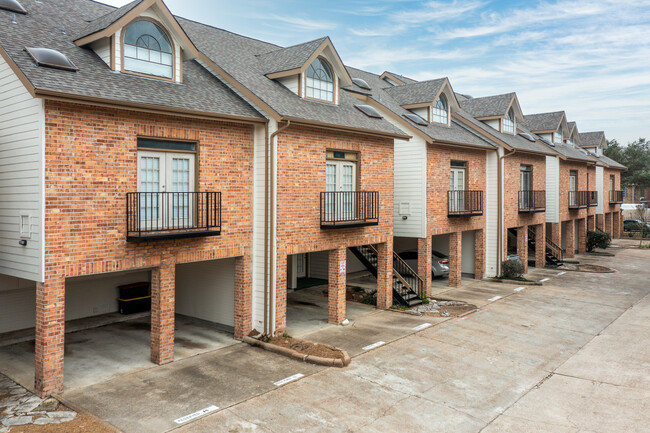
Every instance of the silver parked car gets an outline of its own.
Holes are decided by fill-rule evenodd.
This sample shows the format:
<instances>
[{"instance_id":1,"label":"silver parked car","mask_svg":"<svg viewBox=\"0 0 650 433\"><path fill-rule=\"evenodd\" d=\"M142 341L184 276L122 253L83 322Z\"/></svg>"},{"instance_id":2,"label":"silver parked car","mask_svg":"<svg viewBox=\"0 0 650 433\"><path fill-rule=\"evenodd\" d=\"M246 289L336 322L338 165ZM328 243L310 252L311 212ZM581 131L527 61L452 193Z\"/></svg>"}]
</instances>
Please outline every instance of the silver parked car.
<instances>
[{"instance_id":1,"label":"silver parked car","mask_svg":"<svg viewBox=\"0 0 650 433\"><path fill-rule=\"evenodd\" d=\"M448 256L437 251L432 251L432 277L444 277L449 275L449 260ZM418 250L409 250L398 254L411 268L417 272L418 266Z\"/></svg>"}]
</instances>

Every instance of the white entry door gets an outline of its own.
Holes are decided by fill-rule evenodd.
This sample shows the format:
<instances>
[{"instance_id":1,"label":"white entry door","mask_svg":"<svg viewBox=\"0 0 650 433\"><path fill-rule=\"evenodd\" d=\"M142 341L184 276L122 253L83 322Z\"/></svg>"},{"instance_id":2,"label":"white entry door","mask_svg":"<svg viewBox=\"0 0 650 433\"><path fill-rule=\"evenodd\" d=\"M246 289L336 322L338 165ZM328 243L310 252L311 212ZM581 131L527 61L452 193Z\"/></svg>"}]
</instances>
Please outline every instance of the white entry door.
<instances>
[{"instance_id":1,"label":"white entry door","mask_svg":"<svg viewBox=\"0 0 650 433\"><path fill-rule=\"evenodd\" d=\"M463 191L466 189L466 170L463 168L451 168L450 179L450 189L451 193L450 202L450 211L454 212L465 211L465 199Z\"/></svg>"},{"instance_id":2,"label":"white entry door","mask_svg":"<svg viewBox=\"0 0 650 433\"><path fill-rule=\"evenodd\" d=\"M162 152L138 151L138 191L140 195L140 221L142 226L150 230L181 228L190 228L193 217L194 197L190 193L194 191L194 184L195 162L193 154Z\"/></svg>"},{"instance_id":3,"label":"white entry door","mask_svg":"<svg viewBox=\"0 0 650 433\"><path fill-rule=\"evenodd\" d=\"M570 198L570 205L575 206L577 203L577 192L576 194L577 186L577 176L571 173L570 178L569 188L570 194L569 192Z\"/></svg>"},{"instance_id":4,"label":"white entry door","mask_svg":"<svg viewBox=\"0 0 650 433\"><path fill-rule=\"evenodd\" d=\"M351 220L355 218L356 201L356 197L354 193L356 190L356 163L344 161L328 161L326 168L326 192L336 192L336 194L328 194L326 205L327 213L338 220Z\"/></svg>"}]
</instances>

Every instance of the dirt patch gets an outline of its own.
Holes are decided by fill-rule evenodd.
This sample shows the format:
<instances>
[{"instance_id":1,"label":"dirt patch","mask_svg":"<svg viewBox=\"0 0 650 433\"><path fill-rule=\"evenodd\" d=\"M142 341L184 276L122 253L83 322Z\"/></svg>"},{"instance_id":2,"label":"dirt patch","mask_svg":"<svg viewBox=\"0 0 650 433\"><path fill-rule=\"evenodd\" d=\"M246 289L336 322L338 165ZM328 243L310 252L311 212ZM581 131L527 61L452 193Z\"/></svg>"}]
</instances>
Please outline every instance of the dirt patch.
<instances>
[{"instance_id":1,"label":"dirt patch","mask_svg":"<svg viewBox=\"0 0 650 433\"><path fill-rule=\"evenodd\" d=\"M465 305L461 305L443 307L437 312L423 312L422 314L426 316L437 317L450 317L454 318L462 316L474 311L478 308L474 305L469 304Z\"/></svg>"},{"instance_id":2,"label":"dirt patch","mask_svg":"<svg viewBox=\"0 0 650 433\"><path fill-rule=\"evenodd\" d=\"M98 433L115 433L120 431L109 426L92 416L78 413L74 420L57 424L35 425L16 426L11 428L10 433L85 433L89 432ZM60 405L60 410L71 410Z\"/></svg>"},{"instance_id":3,"label":"dirt patch","mask_svg":"<svg viewBox=\"0 0 650 433\"><path fill-rule=\"evenodd\" d=\"M461 301L442 299L436 299L430 298L428 304L419 305L411 309L398 306L393 307L393 309L405 313L420 316L424 316L446 318L454 318L462 316L477 310L478 306Z\"/></svg>"},{"instance_id":4,"label":"dirt patch","mask_svg":"<svg viewBox=\"0 0 650 433\"><path fill-rule=\"evenodd\" d=\"M264 342L296 351L302 354L330 359L337 359L344 360L345 356L343 351L329 346L317 343L286 336L276 336L269 339L263 339Z\"/></svg>"},{"instance_id":5,"label":"dirt patch","mask_svg":"<svg viewBox=\"0 0 650 433\"><path fill-rule=\"evenodd\" d=\"M584 264L575 265L568 266L563 270L570 271L590 273L613 273L617 272L613 269L608 267L598 265Z\"/></svg>"},{"instance_id":6,"label":"dirt patch","mask_svg":"<svg viewBox=\"0 0 650 433\"><path fill-rule=\"evenodd\" d=\"M346 300L349 301L367 304L370 305L376 305L376 290L368 291L360 287L351 286L347 286L346 291Z\"/></svg>"}]
</instances>

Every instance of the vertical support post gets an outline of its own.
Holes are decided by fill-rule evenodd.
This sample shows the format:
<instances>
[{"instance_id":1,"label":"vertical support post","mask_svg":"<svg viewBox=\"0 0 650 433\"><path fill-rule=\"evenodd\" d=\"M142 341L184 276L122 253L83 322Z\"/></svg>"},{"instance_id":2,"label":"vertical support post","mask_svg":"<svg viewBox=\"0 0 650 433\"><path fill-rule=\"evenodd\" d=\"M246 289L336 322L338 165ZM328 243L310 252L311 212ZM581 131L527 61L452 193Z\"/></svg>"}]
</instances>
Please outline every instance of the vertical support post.
<instances>
[{"instance_id":1,"label":"vertical support post","mask_svg":"<svg viewBox=\"0 0 650 433\"><path fill-rule=\"evenodd\" d=\"M377 307L381 309L389 309L393 303L393 247L392 237L390 237L388 241L377 246L378 255L377 260Z\"/></svg>"},{"instance_id":2,"label":"vertical support post","mask_svg":"<svg viewBox=\"0 0 650 433\"><path fill-rule=\"evenodd\" d=\"M162 365L174 361L175 314L175 263L173 258L165 258L159 267L152 269L151 284L151 361L157 364Z\"/></svg>"},{"instance_id":3,"label":"vertical support post","mask_svg":"<svg viewBox=\"0 0 650 433\"><path fill-rule=\"evenodd\" d=\"M36 283L35 362L35 391L41 398L63 392L64 366L65 309L65 280L62 276L54 275L49 275L44 283Z\"/></svg>"},{"instance_id":4,"label":"vertical support post","mask_svg":"<svg viewBox=\"0 0 650 433\"><path fill-rule=\"evenodd\" d=\"M621 236L621 221L620 212L613 212L613 239L619 239Z\"/></svg>"},{"instance_id":5,"label":"vertical support post","mask_svg":"<svg viewBox=\"0 0 650 433\"><path fill-rule=\"evenodd\" d=\"M283 251L278 251L276 257L276 273L275 278L276 282L275 297L275 334L278 335L285 332L287 328L287 320L286 316L287 312L287 267L288 255Z\"/></svg>"},{"instance_id":6,"label":"vertical support post","mask_svg":"<svg viewBox=\"0 0 650 433\"><path fill-rule=\"evenodd\" d=\"M485 247L486 240L485 230L481 229L475 231L475 264L474 268L475 279L483 279L485 271L485 254L486 256Z\"/></svg>"},{"instance_id":7,"label":"vertical support post","mask_svg":"<svg viewBox=\"0 0 650 433\"><path fill-rule=\"evenodd\" d=\"M235 258L234 281L234 293L235 297L234 316L234 338L240 340L252 330L252 256L249 254Z\"/></svg>"},{"instance_id":8,"label":"vertical support post","mask_svg":"<svg viewBox=\"0 0 650 433\"><path fill-rule=\"evenodd\" d=\"M451 232L449 236L449 287L460 287L462 283L462 232Z\"/></svg>"},{"instance_id":9,"label":"vertical support post","mask_svg":"<svg viewBox=\"0 0 650 433\"><path fill-rule=\"evenodd\" d=\"M329 251L328 282L328 322L337 325L341 324L346 318L346 271L347 267L346 258L346 248L339 248Z\"/></svg>"},{"instance_id":10,"label":"vertical support post","mask_svg":"<svg viewBox=\"0 0 650 433\"><path fill-rule=\"evenodd\" d=\"M523 264L524 268L524 273L528 273L528 226L524 224L524 226L517 228L517 253L519 256L519 261Z\"/></svg>"},{"instance_id":11,"label":"vertical support post","mask_svg":"<svg viewBox=\"0 0 650 433\"><path fill-rule=\"evenodd\" d=\"M422 279L424 284L423 293L427 298L431 296L432 270L432 239L430 235L426 238L418 238L418 267L417 272Z\"/></svg>"},{"instance_id":12,"label":"vertical support post","mask_svg":"<svg viewBox=\"0 0 650 433\"><path fill-rule=\"evenodd\" d=\"M578 224L578 231L579 235L578 244L578 253L582 254L586 252L586 240L587 236L586 219L582 218L584 219L576 220L576 224Z\"/></svg>"},{"instance_id":13,"label":"vertical support post","mask_svg":"<svg viewBox=\"0 0 650 433\"><path fill-rule=\"evenodd\" d=\"M535 226L535 267L540 268L544 268L546 264L546 228L544 223Z\"/></svg>"},{"instance_id":14,"label":"vertical support post","mask_svg":"<svg viewBox=\"0 0 650 433\"><path fill-rule=\"evenodd\" d=\"M571 219L571 220L566 221L565 225L566 237L565 247L566 251L566 258L575 258L575 220Z\"/></svg>"}]
</instances>

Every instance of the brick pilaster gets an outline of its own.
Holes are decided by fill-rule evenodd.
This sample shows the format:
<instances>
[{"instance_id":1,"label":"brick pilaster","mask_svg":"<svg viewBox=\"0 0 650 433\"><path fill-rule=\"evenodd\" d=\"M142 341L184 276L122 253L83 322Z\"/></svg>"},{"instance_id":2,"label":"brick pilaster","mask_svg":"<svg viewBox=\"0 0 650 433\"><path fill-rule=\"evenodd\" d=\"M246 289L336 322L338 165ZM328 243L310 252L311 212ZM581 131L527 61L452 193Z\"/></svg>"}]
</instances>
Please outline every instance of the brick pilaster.
<instances>
[{"instance_id":1,"label":"brick pilaster","mask_svg":"<svg viewBox=\"0 0 650 433\"><path fill-rule=\"evenodd\" d=\"M621 223L622 225L621 219L620 212L613 212L613 239L617 239L621 238Z\"/></svg>"},{"instance_id":2,"label":"brick pilaster","mask_svg":"<svg viewBox=\"0 0 650 433\"><path fill-rule=\"evenodd\" d=\"M328 322L337 325L342 323L346 318L346 271L347 267L346 260L346 248L340 248L329 251L328 284Z\"/></svg>"},{"instance_id":3,"label":"brick pilaster","mask_svg":"<svg viewBox=\"0 0 650 433\"><path fill-rule=\"evenodd\" d=\"M430 297L431 293L432 271L432 239L430 236L426 238L418 238L418 267L417 271L424 283L424 288L423 292L426 297Z\"/></svg>"},{"instance_id":4,"label":"brick pilaster","mask_svg":"<svg viewBox=\"0 0 650 433\"><path fill-rule=\"evenodd\" d=\"M525 273L528 272L528 247L527 240L528 230L528 226L524 224L524 226L517 228L517 253L519 256L519 261L523 264Z\"/></svg>"},{"instance_id":5,"label":"brick pilaster","mask_svg":"<svg viewBox=\"0 0 650 433\"><path fill-rule=\"evenodd\" d=\"M462 283L462 232L451 232L449 236L449 287L460 287Z\"/></svg>"},{"instance_id":6,"label":"brick pilaster","mask_svg":"<svg viewBox=\"0 0 650 433\"><path fill-rule=\"evenodd\" d=\"M276 262L275 271L276 269L275 279L276 283L275 296L275 335L279 335L285 332L287 328L286 309L287 311L287 262L288 258L286 252L278 252Z\"/></svg>"},{"instance_id":7,"label":"brick pilaster","mask_svg":"<svg viewBox=\"0 0 650 433\"><path fill-rule=\"evenodd\" d=\"M377 307L381 309L387 309L391 307L393 303L393 294L392 290L393 282L393 249L392 238L386 242L377 245L378 256L377 263Z\"/></svg>"},{"instance_id":8,"label":"brick pilaster","mask_svg":"<svg viewBox=\"0 0 650 433\"><path fill-rule=\"evenodd\" d=\"M605 214L605 232L606 232L612 236L613 236L613 214L614 213L610 212Z\"/></svg>"},{"instance_id":9,"label":"brick pilaster","mask_svg":"<svg viewBox=\"0 0 650 433\"><path fill-rule=\"evenodd\" d=\"M604 215L602 214L597 214L596 217L596 228L603 231L605 230L604 225Z\"/></svg>"},{"instance_id":10,"label":"brick pilaster","mask_svg":"<svg viewBox=\"0 0 650 433\"><path fill-rule=\"evenodd\" d=\"M566 253L566 257L571 258L575 257L575 220L567 220L565 224L566 239L565 243Z\"/></svg>"},{"instance_id":11,"label":"brick pilaster","mask_svg":"<svg viewBox=\"0 0 650 433\"><path fill-rule=\"evenodd\" d=\"M540 268L544 268L546 264L546 259L545 255L546 249L546 229L545 224L538 224L535 228L535 237L536 241L535 248L535 267Z\"/></svg>"},{"instance_id":12,"label":"brick pilaster","mask_svg":"<svg viewBox=\"0 0 650 433\"><path fill-rule=\"evenodd\" d=\"M578 224L579 237L578 242L578 253L582 254L586 252L586 238L587 234L586 223L586 219L582 219L576 220L576 224Z\"/></svg>"},{"instance_id":13,"label":"brick pilaster","mask_svg":"<svg viewBox=\"0 0 650 433\"><path fill-rule=\"evenodd\" d=\"M551 232L546 234L547 237L554 243L559 246L561 246L561 223L551 223L550 226Z\"/></svg>"},{"instance_id":14,"label":"brick pilaster","mask_svg":"<svg viewBox=\"0 0 650 433\"><path fill-rule=\"evenodd\" d=\"M593 215L591 215L587 217L587 231L594 231L595 229L595 216Z\"/></svg>"},{"instance_id":15,"label":"brick pilaster","mask_svg":"<svg viewBox=\"0 0 650 433\"><path fill-rule=\"evenodd\" d=\"M475 279L483 279L485 271L485 230L481 229L475 231L475 265L474 267Z\"/></svg>"},{"instance_id":16,"label":"brick pilaster","mask_svg":"<svg viewBox=\"0 0 650 433\"><path fill-rule=\"evenodd\" d=\"M235 258L234 281L234 294L235 298L234 317L234 338L241 339L252 330L252 258L250 254Z\"/></svg>"},{"instance_id":17,"label":"brick pilaster","mask_svg":"<svg viewBox=\"0 0 650 433\"><path fill-rule=\"evenodd\" d=\"M151 361L160 365L169 363L173 361L174 357L175 297L175 262L171 259L163 259L161 266L153 269L151 273Z\"/></svg>"},{"instance_id":18,"label":"brick pilaster","mask_svg":"<svg viewBox=\"0 0 650 433\"><path fill-rule=\"evenodd\" d=\"M37 283L36 290L36 324L35 347L35 391L41 398L63 392L64 360L65 313L65 279L57 276L48 278L44 283Z\"/></svg>"}]
</instances>

